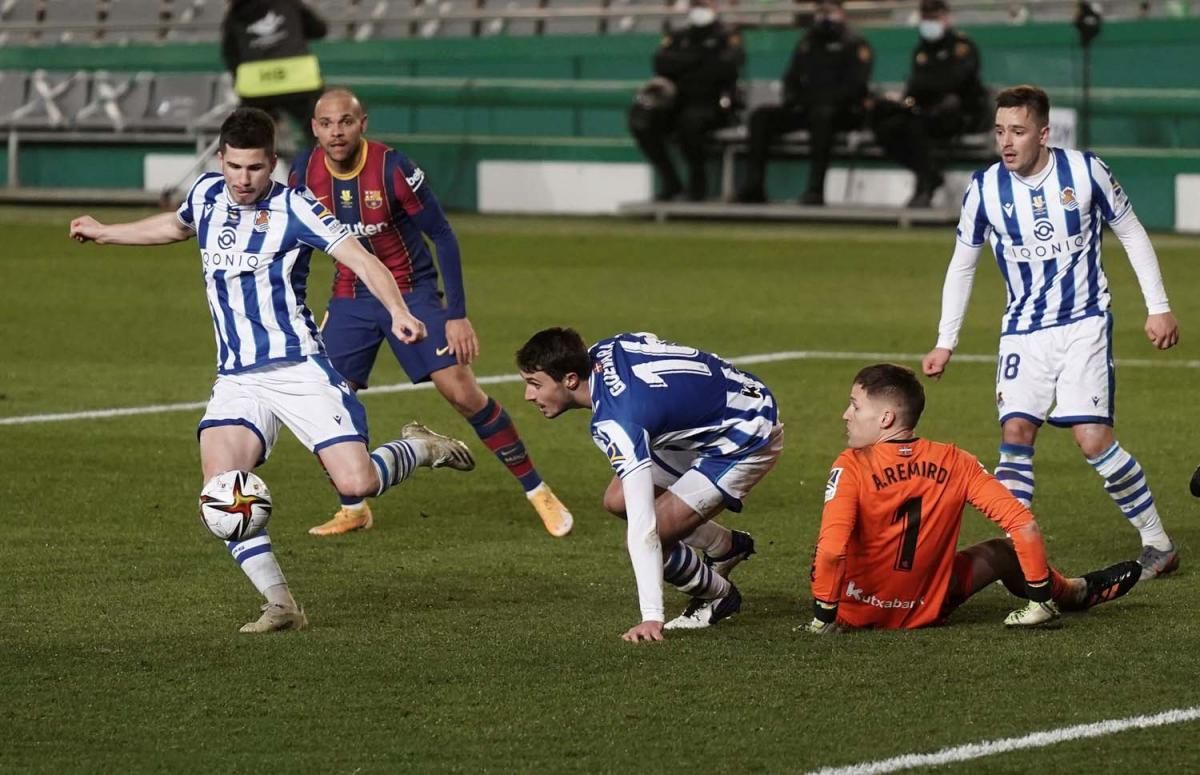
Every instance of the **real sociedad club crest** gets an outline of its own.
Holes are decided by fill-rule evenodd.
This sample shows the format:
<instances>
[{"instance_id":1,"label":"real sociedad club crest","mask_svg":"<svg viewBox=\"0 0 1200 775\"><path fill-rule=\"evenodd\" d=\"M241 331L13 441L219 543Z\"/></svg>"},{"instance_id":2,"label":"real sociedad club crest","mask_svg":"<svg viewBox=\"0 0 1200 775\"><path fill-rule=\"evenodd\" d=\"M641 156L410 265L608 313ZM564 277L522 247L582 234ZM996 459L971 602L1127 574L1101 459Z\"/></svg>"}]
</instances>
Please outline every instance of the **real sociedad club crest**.
<instances>
[{"instance_id":1,"label":"real sociedad club crest","mask_svg":"<svg viewBox=\"0 0 1200 775\"><path fill-rule=\"evenodd\" d=\"M1079 204L1075 196L1075 193L1072 187L1067 187L1062 190L1060 196L1060 202L1065 209L1073 211L1078 209Z\"/></svg>"},{"instance_id":2,"label":"real sociedad club crest","mask_svg":"<svg viewBox=\"0 0 1200 775\"><path fill-rule=\"evenodd\" d=\"M255 218L254 226L253 228L255 232L264 233L268 231L270 222L270 210L257 210Z\"/></svg>"}]
</instances>

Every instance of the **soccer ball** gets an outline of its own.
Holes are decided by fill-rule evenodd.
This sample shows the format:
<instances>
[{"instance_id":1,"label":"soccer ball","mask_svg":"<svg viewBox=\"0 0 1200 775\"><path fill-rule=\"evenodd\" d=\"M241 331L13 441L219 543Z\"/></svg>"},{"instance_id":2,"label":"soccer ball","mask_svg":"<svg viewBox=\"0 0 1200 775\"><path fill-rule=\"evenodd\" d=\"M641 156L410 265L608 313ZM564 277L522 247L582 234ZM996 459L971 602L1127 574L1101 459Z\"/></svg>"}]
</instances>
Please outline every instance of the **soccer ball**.
<instances>
[{"instance_id":1,"label":"soccer ball","mask_svg":"<svg viewBox=\"0 0 1200 775\"><path fill-rule=\"evenodd\" d=\"M228 541L239 541L251 538L264 532L271 515L272 503L270 492L261 478L251 472L233 470L219 474L208 481L203 487L199 501L199 512L202 523L217 538Z\"/></svg>"}]
</instances>

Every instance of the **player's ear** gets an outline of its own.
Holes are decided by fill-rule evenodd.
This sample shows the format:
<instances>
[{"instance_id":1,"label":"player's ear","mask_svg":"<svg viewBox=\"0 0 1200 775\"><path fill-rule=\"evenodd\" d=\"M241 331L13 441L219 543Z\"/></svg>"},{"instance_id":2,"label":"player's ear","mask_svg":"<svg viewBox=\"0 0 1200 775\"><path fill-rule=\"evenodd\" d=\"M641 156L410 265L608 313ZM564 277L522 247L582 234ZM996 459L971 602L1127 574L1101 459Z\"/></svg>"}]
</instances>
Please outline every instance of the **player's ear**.
<instances>
[{"instance_id":1,"label":"player's ear","mask_svg":"<svg viewBox=\"0 0 1200 775\"><path fill-rule=\"evenodd\" d=\"M894 411L890 409L884 409L880 417L880 427L883 429L891 428L896 422L896 415Z\"/></svg>"},{"instance_id":2,"label":"player's ear","mask_svg":"<svg viewBox=\"0 0 1200 775\"><path fill-rule=\"evenodd\" d=\"M367 131L368 118L367 114L363 113L361 120L361 128L364 133Z\"/></svg>"},{"instance_id":3,"label":"player's ear","mask_svg":"<svg viewBox=\"0 0 1200 775\"><path fill-rule=\"evenodd\" d=\"M569 373L564 376L563 385L569 390L575 390L579 385L579 378L577 374L573 373Z\"/></svg>"}]
</instances>

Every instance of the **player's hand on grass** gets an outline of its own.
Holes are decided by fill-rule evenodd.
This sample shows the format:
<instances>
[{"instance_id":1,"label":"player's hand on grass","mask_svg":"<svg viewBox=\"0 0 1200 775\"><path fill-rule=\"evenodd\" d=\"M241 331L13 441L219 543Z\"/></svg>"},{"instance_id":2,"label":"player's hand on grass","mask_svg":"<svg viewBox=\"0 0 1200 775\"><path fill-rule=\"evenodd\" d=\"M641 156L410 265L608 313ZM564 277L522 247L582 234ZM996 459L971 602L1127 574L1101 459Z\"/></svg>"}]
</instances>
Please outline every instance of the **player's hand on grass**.
<instances>
[{"instance_id":1,"label":"player's hand on grass","mask_svg":"<svg viewBox=\"0 0 1200 775\"><path fill-rule=\"evenodd\" d=\"M445 327L446 340L451 352L456 355L458 364L463 365L469 365L479 356L480 350L479 341L471 323L467 318L447 320Z\"/></svg>"},{"instance_id":2,"label":"player's hand on grass","mask_svg":"<svg viewBox=\"0 0 1200 775\"><path fill-rule=\"evenodd\" d=\"M952 356L952 351L944 348L934 347L925 357L922 361L922 370L925 376L938 379L943 373Z\"/></svg>"},{"instance_id":3,"label":"player's hand on grass","mask_svg":"<svg viewBox=\"0 0 1200 775\"><path fill-rule=\"evenodd\" d=\"M81 243L98 239L103 228L103 225L90 216L84 215L71 220L69 236L73 239Z\"/></svg>"},{"instance_id":4,"label":"player's hand on grass","mask_svg":"<svg viewBox=\"0 0 1200 775\"><path fill-rule=\"evenodd\" d=\"M408 312L392 314L392 333L404 343L415 343L425 338L427 333L424 323Z\"/></svg>"},{"instance_id":5,"label":"player's hand on grass","mask_svg":"<svg viewBox=\"0 0 1200 775\"><path fill-rule=\"evenodd\" d=\"M1148 315L1144 329L1151 343L1159 350L1167 350L1179 342L1179 327L1177 321L1171 312Z\"/></svg>"},{"instance_id":6,"label":"player's hand on grass","mask_svg":"<svg viewBox=\"0 0 1200 775\"><path fill-rule=\"evenodd\" d=\"M651 620L646 620L635 626L622 635L622 639L631 643L648 642L656 642L663 641L663 622Z\"/></svg>"}]
</instances>

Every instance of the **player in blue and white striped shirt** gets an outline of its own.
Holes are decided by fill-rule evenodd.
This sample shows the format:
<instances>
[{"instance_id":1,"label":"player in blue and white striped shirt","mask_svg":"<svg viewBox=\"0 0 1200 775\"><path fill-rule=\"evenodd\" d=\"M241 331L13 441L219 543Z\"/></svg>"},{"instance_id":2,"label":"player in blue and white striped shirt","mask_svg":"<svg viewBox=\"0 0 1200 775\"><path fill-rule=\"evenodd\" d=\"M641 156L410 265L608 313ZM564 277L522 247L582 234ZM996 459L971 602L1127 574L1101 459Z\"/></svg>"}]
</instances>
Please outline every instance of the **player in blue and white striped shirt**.
<instances>
[{"instance_id":1,"label":"player in blue and white striped shirt","mask_svg":"<svg viewBox=\"0 0 1200 775\"><path fill-rule=\"evenodd\" d=\"M783 430L774 396L760 380L712 354L660 340L651 333L625 333L603 340L589 349L574 329L551 328L534 335L517 353L517 363L526 384L525 397L551 419L572 408L590 408L593 413L591 428L594 441L607 456L616 474L603 497L608 511L627 519L627 546L635 572L641 609L641 623L624 633L624 639L633 642L662 640L662 630L704 628L739 611L741 594L727 579L732 568L755 551L750 535L728 529L711 520L722 510L741 511L743 499L774 465L783 449ZM692 598L684 613L664 626L663 580L674 585Z\"/></svg>"},{"instance_id":2,"label":"player in blue and white striped shirt","mask_svg":"<svg viewBox=\"0 0 1200 775\"><path fill-rule=\"evenodd\" d=\"M1138 279L1148 312L1144 331L1155 347L1164 351L1178 343L1179 328L1169 306L1155 252L1124 191L1107 166L1093 153L1047 147L1049 102L1044 90L1020 85L998 94L995 130L1002 161L975 173L964 196L955 249L945 280L937 346L923 359L924 374L936 378L943 373L958 339L982 245L989 240L1007 290L1008 300L1002 322L995 394L1003 433L996 475L1028 507L1034 491L1033 454L1036 435L1043 422L1072 429L1078 446L1103 480L1106 491L1142 537L1142 580L1174 571L1179 555L1163 527L1141 465L1118 443L1113 435L1115 376L1112 352L1110 294L1101 261L1102 229L1106 222L1123 244Z\"/></svg>"},{"instance_id":3,"label":"player in blue and white striped shirt","mask_svg":"<svg viewBox=\"0 0 1200 775\"><path fill-rule=\"evenodd\" d=\"M105 225L86 215L72 221L69 234L78 241L128 245L160 245L198 237L210 314L216 335L218 376L198 432L204 480L230 470L251 470L266 460L284 424L317 456L340 494L357 496L378 495L400 482L418 465L472 468L469 450L460 442L424 431L415 438L387 443L368 454L365 411L356 397L326 358L318 329L304 300L311 250L324 250L357 274L390 312L394 336L409 343L425 336L424 325L410 314L390 273L315 199L270 180L276 160L273 120L261 110L245 108L234 111L222 125L218 158L223 172L201 175L176 213L164 213L131 223ZM308 621L294 599L265 534L229 544L230 553L266 600L261 618L242 627L244 633L304 628Z\"/></svg>"}]
</instances>

